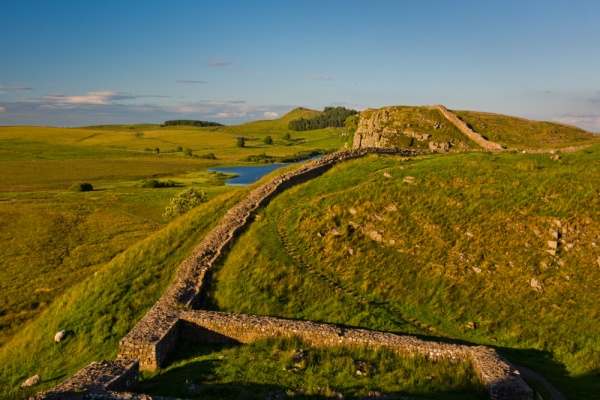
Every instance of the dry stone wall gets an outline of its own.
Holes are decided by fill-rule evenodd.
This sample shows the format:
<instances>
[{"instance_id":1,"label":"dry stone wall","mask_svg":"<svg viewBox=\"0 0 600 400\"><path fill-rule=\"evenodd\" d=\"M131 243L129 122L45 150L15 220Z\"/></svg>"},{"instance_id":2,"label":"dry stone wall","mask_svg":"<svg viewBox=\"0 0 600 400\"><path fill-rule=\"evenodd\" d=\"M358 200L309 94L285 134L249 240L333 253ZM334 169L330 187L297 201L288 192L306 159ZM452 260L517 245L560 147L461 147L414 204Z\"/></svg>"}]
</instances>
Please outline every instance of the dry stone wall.
<instances>
[{"instance_id":1,"label":"dry stone wall","mask_svg":"<svg viewBox=\"0 0 600 400\"><path fill-rule=\"evenodd\" d=\"M451 112L442 105L436 105L431 108L436 109L449 121L453 124L464 134L474 141L484 149L490 151L500 151L504 149L500 144L486 140L485 138L478 133L473 131L467 124L458 118L455 114Z\"/></svg>"},{"instance_id":2,"label":"dry stone wall","mask_svg":"<svg viewBox=\"0 0 600 400\"><path fill-rule=\"evenodd\" d=\"M415 155L416 151L385 148L361 148L336 153L310 162L295 170L280 175L252 191L248 197L229 210L219 223L205 238L188 259L182 263L172 284L152 308L120 342L118 360L113 362L93 363L60 385L35 397L39 399L70 398L90 398L113 399L126 398L145 399L160 398L129 393L136 386L139 370L153 370L164 366L176 344L182 340L247 343L271 336L297 336L315 346L364 346L375 349L383 346L405 355L419 354L433 359L447 358L459 361L471 360L480 379L488 389L493 399L532 399L532 391L515 372L513 367L492 349L481 346L475 347L437 342L428 342L412 337L359 329L348 329L334 325L269 317L194 310L200 306L210 283L211 268L249 222L253 213L281 191L320 175L336 163L371 153L387 153L408 156Z\"/></svg>"}]
</instances>

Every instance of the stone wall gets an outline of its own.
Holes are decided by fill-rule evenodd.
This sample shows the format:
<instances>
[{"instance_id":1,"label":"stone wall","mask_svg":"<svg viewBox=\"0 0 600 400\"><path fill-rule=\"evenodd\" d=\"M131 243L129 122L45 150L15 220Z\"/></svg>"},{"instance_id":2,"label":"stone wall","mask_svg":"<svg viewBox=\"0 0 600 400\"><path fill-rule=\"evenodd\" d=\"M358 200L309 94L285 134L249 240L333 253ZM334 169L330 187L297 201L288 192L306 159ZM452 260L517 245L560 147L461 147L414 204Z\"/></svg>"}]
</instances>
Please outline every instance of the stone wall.
<instances>
[{"instance_id":1,"label":"stone wall","mask_svg":"<svg viewBox=\"0 0 600 400\"><path fill-rule=\"evenodd\" d=\"M139 359L141 370L154 370L164 365L177 337L177 310L200 308L210 284L212 267L231 245L236 237L252 219L252 214L259 208L267 204L272 197L286 189L314 178L322 174L338 162L363 156L368 153L400 154L405 156L416 155L415 151L390 148L363 148L338 152L312 161L303 165L299 168L282 174L256 188L243 200L230 209L216 226L193 251L191 256L181 264L173 282L154 306L120 342L118 359Z\"/></svg>"},{"instance_id":2,"label":"stone wall","mask_svg":"<svg viewBox=\"0 0 600 400\"><path fill-rule=\"evenodd\" d=\"M369 153L386 153L407 156L415 155L416 151L382 148L359 148L332 154L306 164L295 170L280 175L253 190L246 198L229 210L219 223L180 266L174 281L153 307L120 342L118 360L112 363L93 363L62 384L36 398L42 399L64 398L61 394L84 394L79 398L153 398L149 396L125 393L135 387L138 370L154 370L165 365L177 342L184 340L215 342L236 342L247 343L270 336L297 336L315 346L364 346L375 349L383 346L403 355L419 354L431 358L448 358L460 361L471 360L480 379L488 389L493 399L532 399L532 392L517 374L509 363L492 349L483 346L471 347L440 342L428 342L412 337L359 329L348 329L335 325L268 317L193 310L201 305L210 284L211 270L215 263L232 244L235 238L251 220L252 214L278 193L290 187L318 176L338 162L363 156Z\"/></svg>"},{"instance_id":3,"label":"stone wall","mask_svg":"<svg viewBox=\"0 0 600 400\"><path fill-rule=\"evenodd\" d=\"M481 146L484 149L490 151L500 151L504 149L501 145L487 140L482 136L478 133L473 131L467 124L458 118L455 114L451 112L442 105L436 105L431 108L438 110L443 116L460 130L464 134Z\"/></svg>"}]
</instances>

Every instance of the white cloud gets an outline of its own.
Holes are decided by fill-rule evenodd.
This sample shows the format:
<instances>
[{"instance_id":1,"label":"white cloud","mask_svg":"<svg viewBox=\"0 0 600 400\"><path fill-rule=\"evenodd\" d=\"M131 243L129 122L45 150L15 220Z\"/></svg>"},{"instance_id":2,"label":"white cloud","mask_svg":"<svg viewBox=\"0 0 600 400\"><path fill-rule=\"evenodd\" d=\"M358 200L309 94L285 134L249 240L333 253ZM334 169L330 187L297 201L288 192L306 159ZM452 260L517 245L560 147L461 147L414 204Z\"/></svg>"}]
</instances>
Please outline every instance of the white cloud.
<instances>
[{"instance_id":1,"label":"white cloud","mask_svg":"<svg viewBox=\"0 0 600 400\"><path fill-rule=\"evenodd\" d=\"M0 107L0 113L7 111L6 110L6 108L1 106Z\"/></svg>"},{"instance_id":2,"label":"white cloud","mask_svg":"<svg viewBox=\"0 0 600 400\"><path fill-rule=\"evenodd\" d=\"M107 105L112 103L112 100L119 97L118 93L111 91L98 91L96 92L90 92L85 95L81 96L67 96L60 94L51 94L43 96L42 99L47 101L64 104L74 104L97 105Z\"/></svg>"},{"instance_id":3,"label":"white cloud","mask_svg":"<svg viewBox=\"0 0 600 400\"><path fill-rule=\"evenodd\" d=\"M553 119L553 121L565 124L577 126L586 129L598 132L600 131L600 114L567 114L557 118Z\"/></svg>"},{"instance_id":4,"label":"white cloud","mask_svg":"<svg viewBox=\"0 0 600 400\"><path fill-rule=\"evenodd\" d=\"M274 119L279 117L279 114L276 112L271 111L267 111L263 113L263 116L268 119Z\"/></svg>"}]
</instances>

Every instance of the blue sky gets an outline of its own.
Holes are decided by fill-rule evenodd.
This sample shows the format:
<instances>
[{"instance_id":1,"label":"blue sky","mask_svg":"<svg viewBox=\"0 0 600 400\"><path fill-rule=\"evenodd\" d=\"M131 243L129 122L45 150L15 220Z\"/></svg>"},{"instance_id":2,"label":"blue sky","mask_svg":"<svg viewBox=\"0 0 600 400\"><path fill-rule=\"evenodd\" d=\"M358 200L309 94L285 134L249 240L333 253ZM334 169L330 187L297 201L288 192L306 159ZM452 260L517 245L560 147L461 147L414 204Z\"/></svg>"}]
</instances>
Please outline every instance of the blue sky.
<instances>
[{"instance_id":1,"label":"blue sky","mask_svg":"<svg viewBox=\"0 0 600 400\"><path fill-rule=\"evenodd\" d=\"M496 112L533 119L564 122L600 133L600 2L595 0L427 1L336 1L332 0L276 1L136 1L132 0L68 1L0 0L0 55L0 125L82 126L94 124L160 122L169 119L200 119L235 124L251 120L274 118L298 106L316 109L339 105L359 109L398 105L443 104L449 108Z\"/></svg>"}]
</instances>

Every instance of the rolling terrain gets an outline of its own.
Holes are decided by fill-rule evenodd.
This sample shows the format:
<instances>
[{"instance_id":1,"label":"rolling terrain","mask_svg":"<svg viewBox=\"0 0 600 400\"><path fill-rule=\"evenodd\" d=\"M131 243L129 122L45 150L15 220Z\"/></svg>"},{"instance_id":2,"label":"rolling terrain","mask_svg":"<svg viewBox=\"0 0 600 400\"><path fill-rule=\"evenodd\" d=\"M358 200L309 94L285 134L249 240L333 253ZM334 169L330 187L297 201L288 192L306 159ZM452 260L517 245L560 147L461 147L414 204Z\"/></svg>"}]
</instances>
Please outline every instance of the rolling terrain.
<instances>
[{"instance_id":1,"label":"rolling terrain","mask_svg":"<svg viewBox=\"0 0 600 400\"><path fill-rule=\"evenodd\" d=\"M396 332L446 337L495 346L510 359L540 371L571 398L585 398L580 386L599 391L594 385L600 366L595 298L600 240L598 192L599 146L593 145L553 160L549 154L456 154L423 156L415 158L371 157L337 166L323 177L279 195L235 245L216 278L212 304L215 309L325 321ZM3 237L2 291L7 307L2 312L1 383L4 394L19 397L16 386L39 369L38 361L44 359L45 388L51 386L93 360L115 357L118 341L159 297L179 264L224 212L249 190L222 186L223 178L204 171L207 167L236 164L244 157L257 154L282 155L341 146L340 130L334 128L305 132L291 132L291 140L283 140L289 120L316 112L298 109L279 119L218 128L167 127L149 125L68 128L0 127L0 171ZM195 185L206 190L211 201L166 226L160 217L170 198L184 187ZM495 116L494 128L481 133L507 147L547 148L544 129L533 138L522 139L522 129L501 132L502 119L507 127L518 125L514 118ZM589 144L597 140L592 134L583 139L568 128L554 125L554 148ZM172 179L180 185L175 188L141 189L141 179ZM51 341L54 332L68 325L75 335L58 350ZM99 190L89 193L71 193L68 186L85 180ZM217 160L185 156L177 147L189 148L197 156L213 153ZM338 283L332 287L309 271L307 265ZM480 120L455 112L477 132ZM446 140L469 142L449 127ZM235 137L248 137L246 148L235 147ZM362 303L340 289L352 290L367 301ZM274 138L273 146L262 142L268 134Z\"/></svg>"}]
</instances>

